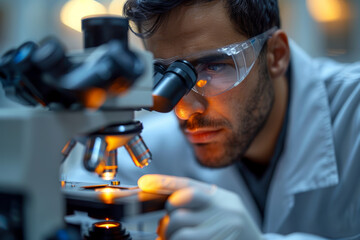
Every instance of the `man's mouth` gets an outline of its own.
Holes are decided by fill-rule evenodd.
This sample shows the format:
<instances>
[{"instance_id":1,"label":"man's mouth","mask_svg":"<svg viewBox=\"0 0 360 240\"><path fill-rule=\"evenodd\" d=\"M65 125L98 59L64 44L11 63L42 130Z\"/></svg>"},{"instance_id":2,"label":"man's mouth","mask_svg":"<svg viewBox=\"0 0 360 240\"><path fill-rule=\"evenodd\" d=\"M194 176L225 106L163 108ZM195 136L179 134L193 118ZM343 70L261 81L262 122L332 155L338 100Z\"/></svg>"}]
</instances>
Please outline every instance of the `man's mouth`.
<instances>
[{"instance_id":1,"label":"man's mouth","mask_svg":"<svg viewBox=\"0 0 360 240\"><path fill-rule=\"evenodd\" d=\"M205 128L201 128L193 130L185 129L184 132L187 138L191 143L198 144L202 144L206 143L215 142L218 137L219 137L221 132L222 132L222 129Z\"/></svg>"}]
</instances>

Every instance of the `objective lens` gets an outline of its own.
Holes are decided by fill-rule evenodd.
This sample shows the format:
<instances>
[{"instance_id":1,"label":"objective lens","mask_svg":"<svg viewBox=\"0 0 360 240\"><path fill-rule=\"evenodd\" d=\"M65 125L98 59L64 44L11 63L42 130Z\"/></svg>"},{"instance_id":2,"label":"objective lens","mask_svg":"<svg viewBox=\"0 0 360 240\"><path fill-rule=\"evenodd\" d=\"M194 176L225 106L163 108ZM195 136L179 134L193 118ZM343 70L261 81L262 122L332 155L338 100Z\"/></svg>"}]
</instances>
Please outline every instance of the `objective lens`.
<instances>
[{"instance_id":1,"label":"objective lens","mask_svg":"<svg viewBox=\"0 0 360 240\"><path fill-rule=\"evenodd\" d=\"M110 180L114 179L116 175L118 170L117 159L117 150L113 150L115 151L110 151L106 161L105 162L104 169L103 173L100 174L101 178L105 180Z\"/></svg>"},{"instance_id":2,"label":"objective lens","mask_svg":"<svg viewBox=\"0 0 360 240\"><path fill-rule=\"evenodd\" d=\"M88 171L95 172L99 174L103 173L106 159L106 141L99 137L90 137L87 141L85 154L84 157L83 162L84 166Z\"/></svg>"},{"instance_id":3,"label":"objective lens","mask_svg":"<svg viewBox=\"0 0 360 240\"><path fill-rule=\"evenodd\" d=\"M151 158L152 156L150 151L147 147L145 143L140 135L137 135L128 142L125 146L125 147L136 166L142 168L147 165L151 162Z\"/></svg>"},{"instance_id":4,"label":"objective lens","mask_svg":"<svg viewBox=\"0 0 360 240\"><path fill-rule=\"evenodd\" d=\"M64 147L61 152L63 155L64 156L63 161L66 159L75 146L76 144L76 140L74 139L72 139L68 141Z\"/></svg>"}]
</instances>

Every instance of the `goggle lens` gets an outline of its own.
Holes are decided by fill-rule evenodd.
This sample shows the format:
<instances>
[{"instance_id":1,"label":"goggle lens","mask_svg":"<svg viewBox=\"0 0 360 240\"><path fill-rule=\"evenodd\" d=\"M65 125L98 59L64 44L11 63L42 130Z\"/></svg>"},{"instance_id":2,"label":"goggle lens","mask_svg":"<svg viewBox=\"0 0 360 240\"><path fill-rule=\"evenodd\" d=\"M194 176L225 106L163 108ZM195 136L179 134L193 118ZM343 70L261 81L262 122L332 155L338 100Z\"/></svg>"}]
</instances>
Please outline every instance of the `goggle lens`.
<instances>
[{"instance_id":1,"label":"goggle lens","mask_svg":"<svg viewBox=\"0 0 360 240\"><path fill-rule=\"evenodd\" d=\"M236 70L233 64L225 63L208 63L206 64L201 64L196 67L198 74L198 80L196 84L193 89L193 90L202 95L207 96L213 96L218 94L232 87L237 78Z\"/></svg>"},{"instance_id":2,"label":"goggle lens","mask_svg":"<svg viewBox=\"0 0 360 240\"><path fill-rule=\"evenodd\" d=\"M277 29L277 27L273 27L267 31L257 36L240 43L236 43L222 47L222 48L210 50L190 55L186 57L176 57L165 59L156 59L161 64L166 65L178 59L184 59L193 64L198 74L197 82L192 90L201 95L209 97L218 95L225 92L238 85L244 80L251 70L255 63L265 42Z\"/></svg>"}]
</instances>

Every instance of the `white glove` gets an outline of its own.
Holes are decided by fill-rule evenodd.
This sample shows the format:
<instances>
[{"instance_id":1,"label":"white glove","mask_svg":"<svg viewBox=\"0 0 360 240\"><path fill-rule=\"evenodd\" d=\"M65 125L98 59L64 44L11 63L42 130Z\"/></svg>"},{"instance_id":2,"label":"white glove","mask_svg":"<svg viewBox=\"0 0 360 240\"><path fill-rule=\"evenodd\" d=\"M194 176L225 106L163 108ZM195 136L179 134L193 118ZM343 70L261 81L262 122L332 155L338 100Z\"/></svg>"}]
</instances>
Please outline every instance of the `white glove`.
<instances>
[{"instance_id":1,"label":"white glove","mask_svg":"<svg viewBox=\"0 0 360 240\"><path fill-rule=\"evenodd\" d=\"M258 240L263 239L259 230L248 214L241 200L236 194L213 185L209 185L204 183L186 178L162 175L145 175L139 179L138 184L141 189L146 192L171 194L166 205L168 213L160 222L157 232L161 240L165 239L178 240L188 239L191 240L207 240L211 239L228 240L232 239L241 240Z\"/></svg>"}]
</instances>

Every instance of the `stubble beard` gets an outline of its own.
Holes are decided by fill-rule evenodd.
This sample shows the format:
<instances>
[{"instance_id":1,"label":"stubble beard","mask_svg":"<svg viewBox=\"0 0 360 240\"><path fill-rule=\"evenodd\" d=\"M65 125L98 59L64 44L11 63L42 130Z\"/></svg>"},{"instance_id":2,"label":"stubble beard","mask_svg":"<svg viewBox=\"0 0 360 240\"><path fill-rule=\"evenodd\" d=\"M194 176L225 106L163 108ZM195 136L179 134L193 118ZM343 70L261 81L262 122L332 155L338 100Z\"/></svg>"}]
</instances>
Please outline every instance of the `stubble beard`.
<instances>
[{"instance_id":1,"label":"stubble beard","mask_svg":"<svg viewBox=\"0 0 360 240\"><path fill-rule=\"evenodd\" d=\"M240 105L245 107L237 110L236 118L240 124L237 125L239 129L234 129L227 120L213 120L202 117L200 115L191 120L184 123L182 127L191 127L220 126L227 126L231 131L225 141L217 143L193 145L194 154L199 164L206 167L213 168L223 168L243 159L246 152L257 135L264 126L270 114L274 100L274 90L272 81L267 71L267 67L264 63L260 70L259 74L257 87L253 91L247 101L243 104ZM202 148L200 155L197 148Z\"/></svg>"}]
</instances>

